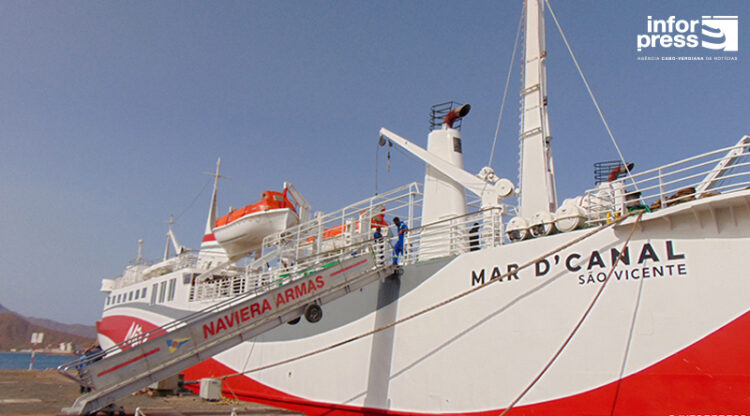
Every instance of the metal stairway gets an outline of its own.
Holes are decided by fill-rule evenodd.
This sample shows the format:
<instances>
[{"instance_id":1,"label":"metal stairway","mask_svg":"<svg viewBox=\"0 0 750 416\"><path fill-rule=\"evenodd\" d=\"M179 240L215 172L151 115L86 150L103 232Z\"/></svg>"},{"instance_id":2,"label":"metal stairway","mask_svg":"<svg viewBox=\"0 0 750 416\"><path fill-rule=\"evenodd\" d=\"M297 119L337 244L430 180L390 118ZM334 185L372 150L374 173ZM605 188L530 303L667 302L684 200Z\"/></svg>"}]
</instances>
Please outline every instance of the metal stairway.
<instances>
[{"instance_id":1,"label":"metal stairway","mask_svg":"<svg viewBox=\"0 0 750 416\"><path fill-rule=\"evenodd\" d=\"M313 321L321 317L319 305L329 302L378 280L391 276L397 272L397 266L392 264L376 264L372 254L364 254L323 266L315 273L307 273L281 286L271 287L264 292L236 297L216 307L212 307L162 327L139 338L119 344L120 352L102 357L103 354L74 362L70 365L78 367L80 380L92 387L92 391L77 398L72 407L62 409L63 414L88 414L93 413L142 388L176 374L217 354L294 319L304 314Z\"/></svg>"}]
</instances>

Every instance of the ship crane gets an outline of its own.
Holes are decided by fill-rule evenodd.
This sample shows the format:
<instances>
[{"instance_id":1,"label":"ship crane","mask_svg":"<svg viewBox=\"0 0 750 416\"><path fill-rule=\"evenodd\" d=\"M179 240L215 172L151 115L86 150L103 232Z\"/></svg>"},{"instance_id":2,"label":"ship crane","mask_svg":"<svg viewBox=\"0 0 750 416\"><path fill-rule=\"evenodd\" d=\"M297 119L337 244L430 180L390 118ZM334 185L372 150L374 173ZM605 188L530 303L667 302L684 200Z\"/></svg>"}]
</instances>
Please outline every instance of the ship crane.
<instances>
[{"instance_id":1,"label":"ship crane","mask_svg":"<svg viewBox=\"0 0 750 416\"><path fill-rule=\"evenodd\" d=\"M466 189L481 198L481 207L484 212L485 224L497 223L491 219L503 210L502 199L513 195L514 187L510 180L498 178L491 167L484 167L477 176L464 170L461 137L461 132L452 126L455 122L469 113L470 105L466 104L450 110L444 119L440 127L430 132L428 137L427 150L385 128L380 129L380 144L385 145L385 139L398 145L426 163L421 222L422 227L431 225L436 232L446 232L456 236L456 240L460 241L468 239L470 230L464 225L451 223L453 219L467 215ZM422 259L442 257L451 254L453 242L443 239L423 244L425 251L422 255ZM485 227L482 233L493 234L497 231Z\"/></svg>"},{"instance_id":2,"label":"ship crane","mask_svg":"<svg viewBox=\"0 0 750 416\"><path fill-rule=\"evenodd\" d=\"M381 128L380 135L403 148L422 160L427 164L482 199L482 209L499 206L504 198L510 197L515 187L510 180L498 178L491 167L485 167L481 170L479 175L475 175L447 161L438 154L426 150L393 132L385 128ZM456 129L446 128L443 134L457 133ZM440 129L436 131L435 132L441 133Z\"/></svg>"}]
</instances>

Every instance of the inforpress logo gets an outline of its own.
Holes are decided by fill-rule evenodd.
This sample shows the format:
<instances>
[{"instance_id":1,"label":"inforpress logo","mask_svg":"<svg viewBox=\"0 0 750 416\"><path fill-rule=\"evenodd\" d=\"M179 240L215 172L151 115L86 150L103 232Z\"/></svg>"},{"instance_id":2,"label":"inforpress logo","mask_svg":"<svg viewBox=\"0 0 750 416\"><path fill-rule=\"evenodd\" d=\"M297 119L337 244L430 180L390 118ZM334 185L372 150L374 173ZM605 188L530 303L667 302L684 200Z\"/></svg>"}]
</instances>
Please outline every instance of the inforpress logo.
<instances>
[{"instance_id":1,"label":"inforpress logo","mask_svg":"<svg viewBox=\"0 0 750 416\"><path fill-rule=\"evenodd\" d=\"M670 16L666 19L655 19L648 15L646 25L647 33L637 34L637 48L638 52L648 48L696 48L700 46L707 49L720 50L727 52L738 52L738 16L702 16L701 20L695 19L690 20L678 19L674 16Z\"/></svg>"},{"instance_id":2,"label":"inforpress logo","mask_svg":"<svg viewBox=\"0 0 750 416\"><path fill-rule=\"evenodd\" d=\"M728 52L734 52L738 51L738 16L702 16L702 31L703 39L701 45L702 47L715 50L722 50Z\"/></svg>"}]
</instances>

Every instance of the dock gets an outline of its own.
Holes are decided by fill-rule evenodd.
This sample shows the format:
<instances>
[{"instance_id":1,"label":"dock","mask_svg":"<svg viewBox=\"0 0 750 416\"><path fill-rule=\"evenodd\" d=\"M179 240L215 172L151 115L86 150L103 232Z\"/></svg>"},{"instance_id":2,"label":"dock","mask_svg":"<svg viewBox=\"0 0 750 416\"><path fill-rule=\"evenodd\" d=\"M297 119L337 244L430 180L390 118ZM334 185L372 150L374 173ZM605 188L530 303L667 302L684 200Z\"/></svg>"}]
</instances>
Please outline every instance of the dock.
<instances>
[{"instance_id":1,"label":"dock","mask_svg":"<svg viewBox=\"0 0 750 416\"><path fill-rule=\"evenodd\" d=\"M79 385L61 375L56 370L0 370L0 415L24 415L45 416L58 415L63 407L70 406L80 394ZM205 401L190 392L181 395L155 396L140 392L129 396L116 403L123 407L126 415L133 415L138 408L144 416L231 416L233 409L236 415L251 415L258 416L297 415L298 413L254 403L225 400L214 402Z\"/></svg>"}]
</instances>

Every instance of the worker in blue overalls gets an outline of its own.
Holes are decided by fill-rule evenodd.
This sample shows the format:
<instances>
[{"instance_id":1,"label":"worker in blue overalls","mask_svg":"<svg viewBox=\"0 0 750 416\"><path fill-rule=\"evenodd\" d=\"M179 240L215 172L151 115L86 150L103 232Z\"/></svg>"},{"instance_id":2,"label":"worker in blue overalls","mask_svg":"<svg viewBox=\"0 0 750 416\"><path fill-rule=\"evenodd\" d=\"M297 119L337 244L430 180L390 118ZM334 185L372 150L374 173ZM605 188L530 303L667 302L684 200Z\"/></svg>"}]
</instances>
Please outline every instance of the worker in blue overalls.
<instances>
[{"instance_id":1,"label":"worker in blue overalls","mask_svg":"<svg viewBox=\"0 0 750 416\"><path fill-rule=\"evenodd\" d=\"M409 230L406 224L400 221L399 217L394 217L393 221L397 228L397 232L398 238L397 242L394 247L394 257L393 261L396 265L398 262L398 257L403 254L404 248L404 241L405 233Z\"/></svg>"}]
</instances>

